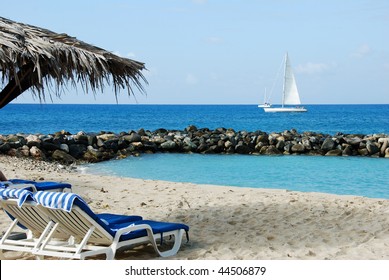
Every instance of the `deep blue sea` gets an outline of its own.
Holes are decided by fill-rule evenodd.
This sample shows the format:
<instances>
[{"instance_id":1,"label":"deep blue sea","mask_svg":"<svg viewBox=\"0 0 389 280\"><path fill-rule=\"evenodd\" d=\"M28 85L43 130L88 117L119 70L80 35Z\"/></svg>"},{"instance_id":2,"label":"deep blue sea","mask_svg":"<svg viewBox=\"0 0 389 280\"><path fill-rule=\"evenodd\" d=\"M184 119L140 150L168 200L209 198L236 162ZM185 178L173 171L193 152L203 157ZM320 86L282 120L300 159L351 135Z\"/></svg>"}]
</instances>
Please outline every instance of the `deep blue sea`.
<instances>
[{"instance_id":1,"label":"deep blue sea","mask_svg":"<svg viewBox=\"0 0 389 280\"><path fill-rule=\"evenodd\" d=\"M380 133L389 134L389 105L307 105L308 113L277 114L266 113L255 105L67 105L45 104L11 104L0 110L0 134L25 133L53 133L64 129L74 134L80 131L91 132L109 131L118 132L142 129L153 130L160 128L184 130L188 125L213 129L220 127L251 131L279 132L294 128L300 132L310 131L334 134L338 132L367 134ZM288 189L301 191L356 195L389 199L389 159L378 158L344 157L276 156L208 155L186 154L154 154L95 164L86 166L87 172L108 174L140 178L235 186Z\"/></svg>"}]
</instances>

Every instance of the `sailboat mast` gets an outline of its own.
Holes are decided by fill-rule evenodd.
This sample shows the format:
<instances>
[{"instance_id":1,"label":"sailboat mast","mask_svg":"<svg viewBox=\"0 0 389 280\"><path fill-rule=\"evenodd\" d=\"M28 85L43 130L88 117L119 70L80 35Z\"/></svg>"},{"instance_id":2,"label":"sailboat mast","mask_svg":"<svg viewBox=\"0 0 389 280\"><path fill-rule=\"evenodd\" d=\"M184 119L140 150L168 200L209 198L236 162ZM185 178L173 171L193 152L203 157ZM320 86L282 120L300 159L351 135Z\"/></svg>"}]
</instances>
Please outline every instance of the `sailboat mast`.
<instances>
[{"instance_id":1,"label":"sailboat mast","mask_svg":"<svg viewBox=\"0 0 389 280\"><path fill-rule=\"evenodd\" d=\"M285 97L285 92L286 86L285 88L286 80L287 67L288 53L285 54L284 69L284 77L283 88L282 103L282 107L284 107Z\"/></svg>"}]
</instances>

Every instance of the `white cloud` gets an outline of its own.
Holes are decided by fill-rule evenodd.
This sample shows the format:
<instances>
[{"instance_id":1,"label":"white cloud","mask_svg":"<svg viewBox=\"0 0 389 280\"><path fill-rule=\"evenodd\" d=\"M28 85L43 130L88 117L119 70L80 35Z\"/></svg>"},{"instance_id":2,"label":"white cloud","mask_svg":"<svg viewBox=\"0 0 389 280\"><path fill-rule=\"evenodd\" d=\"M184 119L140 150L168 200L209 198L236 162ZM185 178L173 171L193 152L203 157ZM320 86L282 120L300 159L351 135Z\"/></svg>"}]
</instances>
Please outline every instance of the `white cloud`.
<instances>
[{"instance_id":1,"label":"white cloud","mask_svg":"<svg viewBox=\"0 0 389 280\"><path fill-rule=\"evenodd\" d=\"M211 44L219 44L223 42L223 39L221 37L213 36L214 37L210 37L206 38L206 41Z\"/></svg>"},{"instance_id":2,"label":"white cloud","mask_svg":"<svg viewBox=\"0 0 389 280\"><path fill-rule=\"evenodd\" d=\"M206 0L192 0L193 3L198 4L204 4L208 1Z\"/></svg>"},{"instance_id":3,"label":"white cloud","mask_svg":"<svg viewBox=\"0 0 389 280\"><path fill-rule=\"evenodd\" d=\"M126 56L123 56L119 51L116 51L112 52L112 53L120 57L123 57L132 58L136 57L135 53L131 52L128 52Z\"/></svg>"},{"instance_id":4,"label":"white cloud","mask_svg":"<svg viewBox=\"0 0 389 280\"><path fill-rule=\"evenodd\" d=\"M315 63L309 62L307 63L302 65L298 65L295 69L297 73L314 74L321 73L327 71L336 66L335 63L328 64L324 63Z\"/></svg>"},{"instance_id":5,"label":"white cloud","mask_svg":"<svg viewBox=\"0 0 389 280\"><path fill-rule=\"evenodd\" d=\"M351 56L356 58L360 58L364 57L370 53L371 53L371 49L369 45L365 44L363 44L357 48L351 55Z\"/></svg>"},{"instance_id":6,"label":"white cloud","mask_svg":"<svg viewBox=\"0 0 389 280\"><path fill-rule=\"evenodd\" d=\"M185 79L185 82L188 84L192 85L197 84L198 80L196 76L190 73L188 73Z\"/></svg>"},{"instance_id":7,"label":"white cloud","mask_svg":"<svg viewBox=\"0 0 389 280\"><path fill-rule=\"evenodd\" d=\"M135 53L131 52L127 53L127 55L128 58L132 58L136 57Z\"/></svg>"}]
</instances>

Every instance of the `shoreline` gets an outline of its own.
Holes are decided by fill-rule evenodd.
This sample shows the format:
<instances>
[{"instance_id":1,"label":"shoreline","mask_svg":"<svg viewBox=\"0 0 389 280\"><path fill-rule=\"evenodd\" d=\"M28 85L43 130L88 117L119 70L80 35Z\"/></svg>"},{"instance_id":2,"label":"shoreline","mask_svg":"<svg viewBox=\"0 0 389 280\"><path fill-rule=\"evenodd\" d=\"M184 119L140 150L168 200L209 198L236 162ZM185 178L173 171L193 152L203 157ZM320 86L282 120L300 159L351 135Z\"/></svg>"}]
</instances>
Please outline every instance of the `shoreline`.
<instances>
[{"instance_id":1,"label":"shoreline","mask_svg":"<svg viewBox=\"0 0 389 280\"><path fill-rule=\"evenodd\" d=\"M217 259L221 260L234 259L244 260L261 259L273 260L277 259L314 260L338 259L367 260L389 259L389 200L320 193L306 193L294 191L192 184L97 175L79 173L74 166L66 166L59 164L0 155L0 169L9 178L67 182L73 185L73 192L80 194L87 202L93 211L97 213L108 212L112 213L140 215L147 219L184 223L190 226L190 243L184 242L178 254L167 259L194 260ZM127 252L118 252L116 259L159 259L150 247L143 247ZM11 224L9 219L3 212L0 216L0 229L2 232ZM26 254L21 256L17 253L7 253L13 259L33 259L34 257Z\"/></svg>"}]
</instances>

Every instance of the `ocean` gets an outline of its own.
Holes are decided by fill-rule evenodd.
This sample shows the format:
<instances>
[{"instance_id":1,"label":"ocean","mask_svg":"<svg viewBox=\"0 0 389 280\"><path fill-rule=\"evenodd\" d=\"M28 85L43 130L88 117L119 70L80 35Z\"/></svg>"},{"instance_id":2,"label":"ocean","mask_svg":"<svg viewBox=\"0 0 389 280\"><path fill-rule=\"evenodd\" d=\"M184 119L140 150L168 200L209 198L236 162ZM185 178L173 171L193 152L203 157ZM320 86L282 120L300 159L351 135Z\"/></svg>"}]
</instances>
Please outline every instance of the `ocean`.
<instances>
[{"instance_id":1,"label":"ocean","mask_svg":"<svg viewBox=\"0 0 389 280\"><path fill-rule=\"evenodd\" d=\"M333 134L337 132L355 134L389 133L389 105L307 105L308 113L274 114L266 113L255 105L69 105L47 104L11 104L0 110L0 134L29 133L53 133L64 129L74 134L80 131L89 132L109 131L117 133L140 129L153 130L161 128L182 130L191 125L201 128L214 129L220 127L251 131L279 132L296 128L297 132L309 131ZM153 154L83 166L86 172L97 173L148 179L152 179L245 187L275 188L310 192L321 192L389 199L389 159L379 158L342 157L217 155L178 154Z\"/></svg>"}]
</instances>

